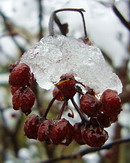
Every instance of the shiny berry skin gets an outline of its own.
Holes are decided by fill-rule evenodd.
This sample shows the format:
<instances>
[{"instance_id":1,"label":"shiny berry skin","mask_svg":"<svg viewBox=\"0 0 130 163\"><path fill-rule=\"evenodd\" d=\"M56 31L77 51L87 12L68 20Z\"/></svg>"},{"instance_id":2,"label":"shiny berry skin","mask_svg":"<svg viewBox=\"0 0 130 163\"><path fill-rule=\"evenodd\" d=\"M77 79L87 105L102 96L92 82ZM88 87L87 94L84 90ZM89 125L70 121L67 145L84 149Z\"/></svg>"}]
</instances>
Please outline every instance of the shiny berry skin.
<instances>
[{"instance_id":1,"label":"shiny berry skin","mask_svg":"<svg viewBox=\"0 0 130 163\"><path fill-rule=\"evenodd\" d=\"M79 123L76 123L74 126L74 138L76 142L80 145L84 145L85 143L84 139L82 137L82 132L84 131L84 127L83 124Z\"/></svg>"},{"instance_id":2,"label":"shiny berry skin","mask_svg":"<svg viewBox=\"0 0 130 163\"><path fill-rule=\"evenodd\" d=\"M66 99L70 99L73 98L73 97L76 93L76 87L75 89L76 81L74 80L68 79L66 80L62 80L56 84L57 88L61 91Z\"/></svg>"},{"instance_id":3,"label":"shiny berry skin","mask_svg":"<svg viewBox=\"0 0 130 163\"><path fill-rule=\"evenodd\" d=\"M37 135L38 129L40 125L41 121L40 117L36 115L31 115L25 122L24 127L24 131L26 136L31 139L37 139Z\"/></svg>"},{"instance_id":4,"label":"shiny berry skin","mask_svg":"<svg viewBox=\"0 0 130 163\"><path fill-rule=\"evenodd\" d=\"M38 135L37 139L40 141L44 141L49 144L51 143L50 140L50 128L54 123L54 121L52 120L46 120L40 124L38 131Z\"/></svg>"},{"instance_id":5,"label":"shiny berry skin","mask_svg":"<svg viewBox=\"0 0 130 163\"><path fill-rule=\"evenodd\" d=\"M30 68L25 64L20 64L13 68L9 77L9 84L16 87L21 87L29 84L30 74Z\"/></svg>"},{"instance_id":6,"label":"shiny berry skin","mask_svg":"<svg viewBox=\"0 0 130 163\"><path fill-rule=\"evenodd\" d=\"M19 88L13 95L12 101L13 105L13 107L15 110L19 110L19 109L27 115L28 114L31 112L31 109L35 101L35 96L32 90L28 87L26 88Z\"/></svg>"},{"instance_id":7,"label":"shiny berry skin","mask_svg":"<svg viewBox=\"0 0 130 163\"><path fill-rule=\"evenodd\" d=\"M61 91L56 87L55 87L53 91L53 97L56 97L56 100L60 101L64 101L65 98ZM57 96L57 94L58 94L58 95Z\"/></svg>"},{"instance_id":8,"label":"shiny berry skin","mask_svg":"<svg viewBox=\"0 0 130 163\"><path fill-rule=\"evenodd\" d=\"M82 134L84 140L86 144L92 147L100 147L105 143L108 138L108 133L104 130L101 128L96 128L92 129L88 128L89 129L84 130Z\"/></svg>"},{"instance_id":9,"label":"shiny berry skin","mask_svg":"<svg viewBox=\"0 0 130 163\"><path fill-rule=\"evenodd\" d=\"M58 121L51 127L50 132L50 138L53 144L57 145L59 144L63 144L68 146L72 141L73 140L73 136L74 132L73 127L66 119L62 119Z\"/></svg>"},{"instance_id":10,"label":"shiny berry skin","mask_svg":"<svg viewBox=\"0 0 130 163\"><path fill-rule=\"evenodd\" d=\"M102 109L105 114L111 117L115 116L116 118L119 113L120 113L121 109L121 100L116 91L108 89L105 91L104 91L102 95L100 101L101 99L102 107L104 109Z\"/></svg>"},{"instance_id":11,"label":"shiny berry skin","mask_svg":"<svg viewBox=\"0 0 130 163\"><path fill-rule=\"evenodd\" d=\"M99 111L101 107L101 105L97 98L94 96L87 93L88 94L83 95L80 100L80 108L84 113L90 117L95 116Z\"/></svg>"}]
</instances>

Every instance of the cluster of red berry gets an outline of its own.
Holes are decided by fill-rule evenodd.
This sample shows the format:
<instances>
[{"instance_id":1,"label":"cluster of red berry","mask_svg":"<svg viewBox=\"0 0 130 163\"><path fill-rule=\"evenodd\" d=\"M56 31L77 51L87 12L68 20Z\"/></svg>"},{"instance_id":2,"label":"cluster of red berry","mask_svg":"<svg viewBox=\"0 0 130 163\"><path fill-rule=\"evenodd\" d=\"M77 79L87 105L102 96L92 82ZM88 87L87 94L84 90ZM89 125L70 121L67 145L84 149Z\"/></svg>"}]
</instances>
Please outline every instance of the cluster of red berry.
<instances>
[{"instance_id":1,"label":"cluster of red berry","mask_svg":"<svg viewBox=\"0 0 130 163\"><path fill-rule=\"evenodd\" d=\"M56 145L61 144L68 145L72 142L73 138L77 143L81 145L86 144L92 147L100 147L105 143L108 138L108 133L103 128L109 127L112 123L116 121L121 110L121 100L116 91L108 89L104 92L100 98L96 94L93 90L88 87L86 87L81 83L75 80L74 76L69 74L65 74L60 77L60 82L56 83L53 92L54 97L50 103L43 117L37 115L33 115L29 117L29 119L25 121L24 130L25 134L28 138L37 139L40 141L44 141L49 144L54 144ZM35 97L33 92L30 88L30 83L32 79L32 75L28 66L24 64L20 64L15 66L11 69L11 73L9 79L9 83L10 83L13 96L13 108L16 110L21 109L23 113L29 114L34 103ZM74 124L74 126L71 125L67 119L61 118L65 108L70 108L66 105L68 104L68 100L70 100L81 118L81 122ZM64 101L57 119L55 120L47 119L46 117L48 113L51 106L55 100ZM78 93L81 95L80 102L80 108L76 103L73 98L76 93ZM86 93L84 94L81 88L76 84L80 84L85 87ZM70 117L74 117L72 113L67 115Z\"/></svg>"},{"instance_id":2,"label":"cluster of red berry","mask_svg":"<svg viewBox=\"0 0 130 163\"><path fill-rule=\"evenodd\" d=\"M30 86L33 80L33 75L30 71L30 68L25 64L15 64L10 66L10 71L11 73L9 77L9 83L11 86L11 92L13 96L12 98L13 108L16 110L20 110L27 115L31 112L31 109L34 104L35 100L35 95Z\"/></svg>"}]
</instances>

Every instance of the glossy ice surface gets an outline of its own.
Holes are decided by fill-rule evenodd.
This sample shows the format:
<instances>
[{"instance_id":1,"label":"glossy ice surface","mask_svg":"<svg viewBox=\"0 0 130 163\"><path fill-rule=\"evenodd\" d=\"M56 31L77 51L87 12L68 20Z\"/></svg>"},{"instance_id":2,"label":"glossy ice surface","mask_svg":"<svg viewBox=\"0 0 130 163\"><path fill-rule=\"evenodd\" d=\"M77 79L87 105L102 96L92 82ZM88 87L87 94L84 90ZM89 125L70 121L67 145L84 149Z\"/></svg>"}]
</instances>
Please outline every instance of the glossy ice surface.
<instances>
[{"instance_id":1,"label":"glossy ice surface","mask_svg":"<svg viewBox=\"0 0 130 163\"><path fill-rule=\"evenodd\" d=\"M69 73L74 75L75 79L83 83L83 84L92 88L99 94L101 94L107 89L117 90L118 94L122 92L122 85L120 80L116 74L112 72L112 71L106 62L100 50L100 49L95 46L90 46L85 44L79 39L80 40L70 37L66 37L62 35L57 35L59 36L48 36L41 39L37 44L33 46L26 52L24 54L21 58L21 63L24 63L28 65L31 69L40 87L45 89L49 89L56 83L60 80L60 76L66 73Z\"/></svg>"}]
</instances>

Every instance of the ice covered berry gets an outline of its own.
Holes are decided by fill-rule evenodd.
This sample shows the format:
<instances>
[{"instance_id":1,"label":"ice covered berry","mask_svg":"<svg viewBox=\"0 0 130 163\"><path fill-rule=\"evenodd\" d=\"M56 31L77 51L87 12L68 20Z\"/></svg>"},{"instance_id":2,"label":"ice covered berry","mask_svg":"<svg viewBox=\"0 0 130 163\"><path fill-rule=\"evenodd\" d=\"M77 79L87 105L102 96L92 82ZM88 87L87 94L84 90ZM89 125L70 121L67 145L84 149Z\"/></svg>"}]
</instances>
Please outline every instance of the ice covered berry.
<instances>
[{"instance_id":1,"label":"ice covered berry","mask_svg":"<svg viewBox=\"0 0 130 163\"><path fill-rule=\"evenodd\" d=\"M19 109L26 114L29 114L31 111L31 109L35 101L35 96L33 92L29 87L23 88L22 87L18 89L13 95L12 99L13 107L15 110L19 110Z\"/></svg>"},{"instance_id":2,"label":"ice covered berry","mask_svg":"<svg viewBox=\"0 0 130 163\"><path fill-rule=\"evenodd\" d=\"M72 142L73 138L73 134L74 134L73 130L73 126L65 119L62 119L58 121L55 123L56 124L52 126L50 130L50 138L53 144L57 145L60 144L68 145Z\"/></svg>"},{"instance_id":3,"label":"ice covered berry","mask_svg":"<svg viewBox=\"0 0 130 163\"><path fill-rule=\"evenodd\" d=\"M37 135L38 129L40 125L41 121L41 118L37 115L31 115L25 122L24 127L24 131L26 136L31 139L37 139Z\"/></svg>"},{"instance_id":4,"label":"ice covered berry","mask_svg":"<svg viewBox=\"0 0 130 163\"><path fill-rule=\"evenodd\" d=\"M80 107L83 112L90 117L94 116L99 112L101 105L100 103L96 97L87 93L81 97L80 102Z\"/></svg>"},{"instance_id":5,"label":"ice covered berry","mask_svg":"<svg viewBox=\"0 0 130 163\"><path fill-rule=\"evenodd\" d=\"M30 68L25 64L20 64L18 65L12 69L11 73L9 77L9 84L16 87L21 87L27 85L28 85L30 77Z\"/></svg>"},{"instance_id":6,"label":"ice covered berry","mask_svg":"<svg viewBox=\"0 0 130 163\"><path fill-rule=\"evenodd\" d=\"M111 117L115 116L116 118L119 113L120 113L121 109L121 100L116 91L110 89L106 89L108 90L104 91L101 97L102 109L104 113L105 111L105 114Z\"/></svg>"},{"instance_id":7,"label":"ice covered berry","mask_svg":"<svg viewBox=\"0 0 130 163\"><path fill-rule=\"evenodd\" d=\"M71 80L75 80L74 76L72 75L74 74L64 74L59 78L62 80L66 80L70 79Z\"/></svg>"},{"instance_id":8,"label":"ice covered berry","mask_svg":"<svg viewBox=\"0 0 130 163\"><path fill-rule=\"evenodd\" d=\"M104 129L100 128L94 128L90 129L92 128L87 128L87 129L83 131L82 135L84 140L86 144L92 147L100 147L105 143L108 138L108 134Z\"/></svg>"},{"instance_id":9,"label":"ice covered berry","mask_svg":"<svg viewBox=\"0 0 130 163\"><path fill-rule=\"evenodd\" d=\"M74 75L64 74L66 75L62 75L60 78L62 79L56 84L57 87L63 94L66 99L71 99L76 93L76 87L75 89L76 82L73 76Z\"/></svg>"},{"instance_id":10,"label":"ice covered berry","mask_svg":"<svg viewBox=\"0 0 130 163\"><path fill-rule=\"evenodd\" d=\"M65 99L63 94L56 86L53 91L53 97L56 97L56 100L60 101L64 101L64 99Z\"/></svg>"},{"instance_id":11,"label":"ice covered berry","mask_svg":"<svg viewBox=\"0 0 130 163\"><path fill-rule=\"evenodd\" d=\"M84 125L81 123L76 123L74 126L74 138L76 142L80 145L84 145L85 143L85 142L82 136L82 133L84 129Z\"/></svg>"},{"instance_id":12,"label":"ice covered berry","mask_svg":"<svg viewBox=\"0 0 130 163\"><path fill-rule=\"evenodd\" d=\"M54 121L52 120L46 120L40 124L38 131L38 138L36 138L40 141L45 141L45 142L50 144L51 143L50 140L50 128L52 124L53 126Z\"/></svg>"}]
</instances>

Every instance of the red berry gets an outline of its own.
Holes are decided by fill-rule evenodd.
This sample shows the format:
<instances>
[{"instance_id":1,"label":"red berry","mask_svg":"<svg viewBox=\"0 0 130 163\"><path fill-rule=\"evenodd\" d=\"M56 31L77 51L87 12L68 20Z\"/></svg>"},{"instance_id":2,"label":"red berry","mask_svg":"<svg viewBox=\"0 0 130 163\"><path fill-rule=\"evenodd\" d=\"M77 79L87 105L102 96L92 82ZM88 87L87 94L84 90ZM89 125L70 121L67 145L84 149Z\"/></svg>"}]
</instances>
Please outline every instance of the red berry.
<instances>
[{"instance_id":1,"label":"red berry","mask_svg":"<svg viewBox=\"0 0 130 163\"><path fill-rule=\"evenodd\" d=\"M25 64L20 64L15 67L14 68L11 72L10 76L9 77L9 84L16 87L21 87L27 85L28 85L30 77L30 68Z\"/></svg>"},{"instance_id":2,"label":"red berry","mask_svg":"<svg viewBox=\"0 0 130 163\"><path fill-rule=\"evenodd\" d=\"M40 117L36 115L32 115L29 117L30 118L26 120L24 126L24 130L25 134L28 138L37 139L37 135L38 129L40 125L41 121Z\"/></svg>"},{"instance_id":3,"label":"red berry","mask_svg":"<svg viewBox=\"0 0 130 163\"><path fill-rule=\"evenodd\" d=\"M35 96L32 90L28 87L26 88L19 88L14 94L12 99L13 107L16 111L17 110L21 109L23 113L24 112L25 114L29 114L31 112L31 108L33 105L35 100Z\"/></svg>"},{"instance_id":4,"label":"red berry","mask_svg":"<svg viewBox=\"0 0 130 163\"><path fill-rule=\"evenodd\" d=\"M109 127L111 124L110 117L105 114L100 112L96 117L91 117L90 122L91 125L95 127L104 127L102 128L106 127Z\"/></svg>"},{"instance_id":5,"label":"red berry","mask_svg":"<svg viewBox=\"0 0 130 163\"><path fill-rule=\"evenodd\" d=\"M38 140L41 141L45 141L45 142L50 144L51 143L50 140L50 130L51 124L52 126L54 121L52 120L45 120L44 123L43 121L39 127L38 132Z\"/></svg>"},{"instance_id":6,"label":"red berry","mask_svg":"<svg viewBox=\"0 0 130 163\"><path fill-rule=\"evenodd\" d=\"M99 112L101 105L97 98L94 96L87 93L88 94L83 95L80 100L80 107L83 112L90 117L94 116Z\"/></svg>"},{"instance_id":7,"label":"red berry","mask_svg":"<svg viewBox=\"0 0 130 163\"><path fill-rule=\"evenodd\" d=\"M89 129L84 130L82 134L84 140L86 144L92 147L100 147L105 143L108 138L108 133L104 130L101 128L96 128L92 129L88 128Z\"/></svg>"},{"instance_id":8,"label":"red berry","mask_svg":"<svg viewBox=\"0 0 130 163\"><path fill-rule=\"evenodd\" d=\"M62 80L56 84L57 88L62 92L65 98L70 99L76 94L76 88L75 90L76 81L73 79L66 79L66 77L64 81L62 77Z\"/></svg>"},{"instance_id":9,"label":"red berry","mask_svg":"<svg viewBox=\"0 0 130 163\"><path fill-rule=\"evenodd\" d=\"M55 87L53 91L53 97L56 97L56 100L60 101L64 101L65 97L64 99L64 96L60 90L56 87ZM57 94L58 94L58 95L57 96Z\"/></svg>"},{"instance_id":10,"label":"red berry","mask_svg":"<svg viewBox=\"0 0 130 163\"><path fill-rule=\"evenodd\" d=\"M71 74L65 74L61 76L60 79L62 80L66 80L70 79L71 80L75 80L73 75Z\"/></svg>"},{"instance_id":11,"label":"red berry","mask_svg":"<svg viewBox=\"0 0 130 163\"><path fill-rule=\"evenodd\" d=\"M99 121L100 126L105 127L109 127L111 124L109 116L107 116L107 115L103 113L99 113L97 117L98 123Z\"/></svg>"},{"instance_id":12,"label":"red berry","mask_svg":"<svg viewBox=\"0 0 130 163\"><path fill-rule=\"evenodd\" d=\"M116 116L120 113L121 109L121 100L116 91L108 89L105 91L104 91L101 97L102 107L103 105L102 109L103 107L103 112L107 115L111 117L115 117L113 116L118 117Z\"/></svg>"},{"instance_id":13,"label":"red berry","mask_svg":"<svg viewBox=\"0 0 130 163\"><path fill-rule=\"evenodd\" d=\"M68 145L72 142L73 138L73 133L74 135L73 130L73 128L71 124L66 119L62 119L58 121L51 127L50 132L50 139L52 140L53 144L57 145L60 144Z\"/></svg>"},{"instance_id":14,"label":"red berry","mask_svg":"<svg viewBox=\"0 0 130 163\"><path fill-rule=\"evenodd\" d=\"M113 123L117 121L118 119L118 115L116 116L111 116L110 119L111 123Z\"/></svg>"},{"instance_id":15,"label":"red berry","mask_svg":"<svg viewBox=\"0 0 130 163\"><path fill-rule=\"evenodd\" d=\"M81 145L84 145L85 143L82 136L82 133L84 129L84 127L82 123L76 123L74 126L74 138L77 143Z\"/></svg>"},{"instance_id":16,"label":"red berry","mask_svg":"<svg viewBox=\"0 0 130 163\"><path fill-rule=\"evenodd\" d=\"M11 90L12 95L20 88L18 87L11 86L10 88Z\"/></svg>"}]
</instances>

